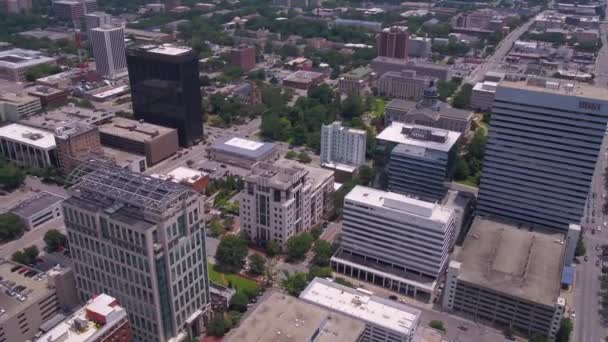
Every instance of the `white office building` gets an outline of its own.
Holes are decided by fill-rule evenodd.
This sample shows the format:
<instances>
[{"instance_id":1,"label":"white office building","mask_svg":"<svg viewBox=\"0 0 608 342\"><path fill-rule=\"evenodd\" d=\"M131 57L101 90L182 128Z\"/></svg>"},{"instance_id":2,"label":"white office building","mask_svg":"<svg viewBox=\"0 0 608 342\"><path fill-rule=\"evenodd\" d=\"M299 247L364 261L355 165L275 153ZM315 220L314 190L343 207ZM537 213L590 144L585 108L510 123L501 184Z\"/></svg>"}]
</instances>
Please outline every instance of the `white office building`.
<instances>
[{"instance_id":1,"label":"white office building","mask_svg":"<svg viewBox=\"0 0 608 342\"><path fill-rule=\"evenodd\" d=\"M335 271L385 287L406 295L430 301L435 290L437 278L442 275L447 267L450 251L455 241L455 216L453 211L438 204L415 199L402 195L361 186L357 186L345 197L343 213L343 230L341 248L331 259L331 266Z\"/></svg>"},{"instance_id":2,"label":"white office building","mask_svg":"<svg viewBox=\"0 0 608 342\"><path fill-rule=\"evenodd\" d=\"M362 130L343 127L340 122L335 121L331 124L322 126L321 133L321 165L330 167L340 165L355 167L361 166L365 163L366 143L366 132Z\"/></svg>"},{"instance_id":3,"label":"white office building","mask_svg":"<svg viewBox=\"0 0 608 342\"><path fill-rule=\"evenodd\" d=\"M102 75L112 77L124 75L127 71L126 54L125 50L124 31L123 27L115 27L105 25L91 30L91 39L96 68Z\"/></svg>"},{"instance_id":4,"label":"white office building","mask_svg":"<svg viewBox=\"0 0 608 342\"><path fill-rule=\"evenodd\" d=\"M310 230L315 226L321 223L322 219L333 210L334 177L332 171L304 165L294 161L282 159L273 164L265 163L255 164L251 174L245 178L245 187L240 194L240 221L243 231L255 242L260 244L272 240L282 245L291 237Z\"/></svg>"},{"instance_id":5,"label":"white office building","mask_svg":"<svg viewBox=\"0 0 608 342\"><path fill-rule=\"evenodd\" d=\"M64 219L75 270L77 289L82 301L103 292L117 299L127 311L135 342L154 342L181 341L188 336L200 336L203 330L203 321L210 308L209 288L202 197L192 189L172 182L153 178L104 162L87 162L79 165L68 177L71 197L63 202Z\"/></svg>"},{"instance_id":6,"label":"white office building","mask_svg":"<svg viewBox=\"0 0 608 342\"><path fill-rule=\"evenodd\" d=\"M44 169L50 167L55 167L58 165L57 160L55 139L52 133L20 124L11 124L0 128L0 156L6 160L11 161L19 165L29 167L36 169Z\"/></svg>"},{"instance_id":7,"label":"white office building","mask_svg":"<svg viewBox=\"0 0 608 342\"><path fill-rule=\"evenodd\" d=\"M471 108L484 111L488 111L491 110L498 83L490 81L485 81L481 82L478 82L473 88L470 102Z\"/></svg>"},{"instance_id":8,"label":"white office building","mask_svg":"<svg viewBox=\"0 0 608 342\"><path fill-rule=\"evenodd\" d=\"M370 291L362 289L355 289L321 278L315 278L309 284L305 290L301 293L299 298L316 306L362 321L365 325L365 330L358 341L365 342L410 342L419 324L421 311L398 302L374 296Z\"/></svg>"}]
</instances>

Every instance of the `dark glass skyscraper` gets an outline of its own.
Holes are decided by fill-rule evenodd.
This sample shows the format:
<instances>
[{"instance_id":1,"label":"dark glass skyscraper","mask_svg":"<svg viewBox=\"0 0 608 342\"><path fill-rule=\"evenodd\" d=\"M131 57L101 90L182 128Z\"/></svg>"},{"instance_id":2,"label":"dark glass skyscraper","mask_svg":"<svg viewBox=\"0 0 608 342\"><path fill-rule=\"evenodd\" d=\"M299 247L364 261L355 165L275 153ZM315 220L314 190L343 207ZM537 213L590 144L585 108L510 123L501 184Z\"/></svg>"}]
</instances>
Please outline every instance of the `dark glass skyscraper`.
<instances>
[{"instance_id":1,"label":"dark glass skyscraper","mask_svg":"<svg viewBox=\"0 0 608 342\"><path fill-rule=\"evenodd\" d=\"M131 88L133 108L135 117L151 123L178 129L179 143L183 146L188 146L203 136L200 84L198 66L198 56L194 51L188 48L169 45L148 45L131 48L127 50L127 62Z\"/></svg>"}]
</instances>

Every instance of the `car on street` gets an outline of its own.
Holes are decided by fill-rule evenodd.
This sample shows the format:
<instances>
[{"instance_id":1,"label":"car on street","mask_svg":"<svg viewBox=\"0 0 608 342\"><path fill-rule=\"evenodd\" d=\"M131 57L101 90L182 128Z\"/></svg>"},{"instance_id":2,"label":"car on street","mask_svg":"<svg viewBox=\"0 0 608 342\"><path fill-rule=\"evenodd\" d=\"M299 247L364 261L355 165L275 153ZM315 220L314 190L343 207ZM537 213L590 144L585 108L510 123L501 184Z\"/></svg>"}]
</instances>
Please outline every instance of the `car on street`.
<instances>
[{"instance_id":1,"label":"car on street","mask_svg":"<svg viewBox=\"0 0 608 342\"><path fill-rule=\"evenodd\" d=\"M391 300L397 301L398 299L399 298L395 295L390 295L389 298Z\"/></svg>"},{"instance_id":2,"label":"car on street","mask_svg":"<svg viewBox=\"0 0 608 342\"><path fill-rule=\"evenodd\" d=\"M588 261L588 256L585 256L584 259L584 261Z\"/></svg>"}]
</instances>

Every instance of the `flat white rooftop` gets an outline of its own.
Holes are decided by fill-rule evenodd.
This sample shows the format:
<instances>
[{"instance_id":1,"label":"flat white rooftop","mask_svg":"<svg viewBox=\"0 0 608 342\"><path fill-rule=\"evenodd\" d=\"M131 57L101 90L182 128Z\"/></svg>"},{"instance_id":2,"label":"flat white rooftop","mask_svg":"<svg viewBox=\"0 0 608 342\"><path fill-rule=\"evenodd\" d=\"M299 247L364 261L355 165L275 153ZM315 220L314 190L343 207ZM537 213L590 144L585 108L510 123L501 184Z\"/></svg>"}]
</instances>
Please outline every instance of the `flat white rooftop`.
<instances>
[{"instance_id":1,"label":"flat white rooftop","mask_svg":"<svg viewBox=\"0 0 608 342\"><path fill-rule=\"evenodd\" d=\"M375 207L380 207L426 218L435 221L446 222L452 214L452 210L435 203L420 200L400 194L380 190L362 186L356 186L346 195L345 200L356 202Z\"/></svg>"},{"instance_id":2,"label":"flat white rooftop","mask_svg":"<svg viewBox=\"0 0 608 342\"><path fill-rule=\"evenodd\" d=\"M178 183L184 182L191 183L195 182L208 174L204 172L189 168L180 166L176 168L168 173L164 175L154 174L150 176L161 179L169 180Z\"/></svg>"},{"instance_id":3,"label":"flat white rooftop","mask_svg":"<svg viewBox=\"0 0 608 342\"><path fill-rule=\"evenodd\" d=\"M181 47L169 44L165 44L163 45L159 45L158 47L148 50L149 52L174 56L183 54L187 53L191 51L191 49L183 47Z\"/></svg>"},{"instance_id":4,"label":"flat white rooftop","mask_svg":"<svg viewBox=\"0 0 608 342\"><path fill-rule=\"evenodd\" d=\"M235 147L252 151L256 150L264 145L263 143L255 141L234 137L224 143L227 145L233 146Z\"/></svg>"},{"instance_id":5,"label":"flat white rooftop","mask_svg":"<svg viewBox=\"0 0 608 342\"><path fill-rule=\"evenodd\" d=\"M416 127L416 125L408 124L397 122L392 122L390 126L386 127L377 137L377 139L400 144L425 148L439 151L448 152L461 136L461 133L457 132L422 126L417 126L447 135L447 139L443 142L438 142L412 138L402 133L403 129Z\"/></svg>"},{"instance_id":6,"label":"flat white rooftop","mask_svg":"<svg viewBox=\"0 0 608 342\"><path fill-rule=\"evenodd\" d=\"M51 149L56 147L54 135L46 131L15 123L0 128L0 137L17 142L37 147L43 149Z\"/></svg>"},{"instance_id":7,"label":"flat white rooftop","mask_svg":"<svg viewBox=\"0 0 608 342\"><path fill-rule=\"evenodd\" d=\"M420 315L420 311L397 302L386 300L376 296L370 295L368 291L363 292L359 290L344 286L322 278L315 278L300 295L300 299L351 317L357 318L368 324L386 329L398 334L405 336L413 334L418 324Z\"/></svg>"}]
</instances>

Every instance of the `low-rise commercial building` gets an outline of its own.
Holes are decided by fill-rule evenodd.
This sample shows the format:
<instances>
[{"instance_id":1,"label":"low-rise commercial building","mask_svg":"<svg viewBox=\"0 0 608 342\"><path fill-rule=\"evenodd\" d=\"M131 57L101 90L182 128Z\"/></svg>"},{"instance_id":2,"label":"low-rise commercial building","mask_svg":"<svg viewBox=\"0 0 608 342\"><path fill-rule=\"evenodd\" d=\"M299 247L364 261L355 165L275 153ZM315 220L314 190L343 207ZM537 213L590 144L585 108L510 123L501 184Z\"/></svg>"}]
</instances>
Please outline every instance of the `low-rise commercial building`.
<instances>
[{"instance_id":1,"label":"low-rise commercial building","mask_svg":"<svg viewBox=\"0 0 608 342\"><path fill-rule=\"evenodd\" d=\"M365 324L354 318L313 305L303 300L276 292L259 304L254 311L223 339L228 342L274 341L281 337L295 341L307 341L328 342L332 341L349 342L359 341L365 330Z\"/></svg>"},{"instance_id":2,"label":"low-rise commercial building","mask_svg":"<svg viewBox=\"0 0 608 342\"><path fill-rule=\"evenodd\" d=\"M40 85L37 85L32 87L26 88L25 91L31 96L38 98L40 103L42 107L50 107L48 106L57 107L62 106L66 104L68 100L69 91Z\"/></svg>"},{"instance_id":3,"label":"low-rise commercial building","mask_svg":"<svg viewBox=\"0 0 608 342\"><path fill-rule=\"evenodd\" d=\"M6 93L0 94L0 121L10 121L15 122L24 117L38 113L41 109L41 102L38 98L22 93L10 93Z\"/></svg>"},{"instance_id":4,"label":"low-rise commercial building","mask_svg":"<svg viewBox=\"0 0 608 342\"><path fill-rule=\"evenodd\" d=\"M377 140L383 143L384 151L391 154L387 169L388 173L388 190L431 201L439 201L444 197L447 190L446 183L450 176L449 166L456 154L456 142L460 139L461 133L423 126L394 122L377 136Z\"/></svg>"},{"instance_id":5,"label":"low-rise commercial building","mask_svg":"<svg viewBox=\"0 0 608 342\"><path fill-rule=\"evenodd\" d=\"M562 233L538 231L478 216L474 221L461 249L456 254L456 259L450 262L442 303L444 308L484 322L508 327L527 335L538 334L554 338L565 310L566 302L560 295L560 287L564 262L565 246Z\"/></svg>"},{"instance_id":6,"label":"low-rise commercial building","mask_svg":"<svg viewBox=\"0 0 608 342\"><path fill-rule=\"evenodd\" d=\"M21 49L15 49L0 51L0 79L2 79L14 82L26 82L26 74L28 70L39 65L47 64L52 65L56 64L56 59L49 57L38 51Z\"/></svg>"},{"instance_id":7,"label":"low-rise commercial building","mask_svg":"<svg viewBox=\"0 0 608 342\"><path fill-rule=\"evenodd\" d=\"M375 32L380 32L382 29L382 22L377 22L360 20L346 19L339 18L334 21L335 26L354 27L362 28L368 30Z\"/></svg>"},{"instance_id":8,"label":"low-rise commercial building","mask_svg":"<svg viewBox=\"0 0 608 342\"><path fill-rule=\"evenodd\" d=\"M398 99L390 101L386 108L385 115L385 124L389 126L391 122L401 122L437 128L459 132L465 136L469 134L473 117L473 113L470 111L454 108L438 99L438 92L434 83L432 83L423 93L423 98L417 102Z\"/></svg>"},{"instance_id":9,"label":"low-rise commercial building","mask_svg":"<svg viewBox=\"0 0 608 342\"><path fill-rule=\"evenodd\" d=\"M66 175L68 174L85 159L92 156L99 156L103 155L99 134L97 126L85 123L73 122L60 127L55 130L55 141L57 148L57 152L59 167L62 173Z\"/></svg>"},{"instance_id":10,"label":"low-rise commercial building","mask_svg":"<svg viewBox=\"0 0 608 342\"><path fill-rule=\"evenodd\" d=\"M11 161L19 165L36 169L44 169L58 166L55 140L53 134L45 131L19 124L11 124L0 128L0 155L6 160Z\"/></svg>"},{"instance_id":11,"label":"low-rise commercial building","mask_svg":"<svg viewBox=\"0 0 608 342\"><path fill-rule=\"evenodd\" d=\"M369 79L372 75L371 69L364 67L360 67L349 72L340 77L338 83L338 89L341 93L348 94L362 94L366 87L369 83Z\"/></svg>"},{"instance_id":12,"label":"low-rise commercial building","mask_svg":"<svg viewBox=\"0 0 608 342\"><path fill-rule=\"evenodd\" d=\"M99 126L99 132L101 144L118 149L145 156L147 165L153 165L163 160L176 153L178 149L178 137L176 129L151 124L124 118L115 118L110 122Z\"/></svg>"},{"instance_id":13,"label":"low-rise commercial building","mask_svg":"<svg viewBox=\"0 0 608 342\"><path fill-rule=\"evenodd\" d=\"M393 98L408 100L419 100L423 95L424 91L429 85L432 79L427 76L417 76L415 70L405 70L401 72L391 71L385 73L378 79L377 86L378 95Z\"/></svg>"},{"instance_id":14,"label":"low-rise commercial building","mask_svg":"<svg viewBox=\"0 0 608 342\"><path fill-rule=\"evenodd\" d=\"M126 28L125 27L124 32L126 37L133 40L138 43L159 44L170 43L174 41L174 37L170 34L159 32L149 31L136 29Z\"/></svg>"},{"instance_id":15,"label":"low-rise commercial building","mask_svg":"<svg viewBox=\"0 0 608 342\"><path fill-rule=\"evenodd\" d=\"M167 180L190 187L195 190L199 192L204 192L210 181L210 175L206 172L193 169L181 166L174 169L168 173L163 175L155 174L151 175L152 177Z\"/></svg>"},{"instance_id":16,"label":"low-rise commercial building","mask_svg":"<svg viewBox=\"0 0 608 342\"><path fill-rule=\"evenodd\" d=\"M432 301L437 285L437 280L445 271L448 265L450 251L455 242L455 216L452 210L435 203L427 202L402 195L361 186L357 186L345 196L343 212L343 227L341 247L331 259L331 266L334 271L384 287L396 292L428 302Z\"/></svg>"},{"instance_id":17,"label":"low-rise commercial building","mask_svg":"<svg viewBox=\"0 0 608 342\"><path fill-rule=\"evenodd\" d=\"M245 168L250 168L258 162L272 162L279 158L278 144L274 143L269 143L254 141L236 137L233 137L224 142L217 142L208 149L209 156L211 159Z\"/></svg>"},{"instance_id":18,"label":"low-rise commercial building","mask_svg":"<svg viewBox=\"0 0 608 342\"><path fill-rule=\"evenodd\" d=\"M40 329L44 329L47 322L55 320L63 308L69 309L76 303L73 271L68 268L57 267L45 273L35 269L3 260L0 265L0 290L0 309L3 313L0 317L0 341L4 342L23 341L33 339Z\"/></svg>"},{"instance_id":19,"label":"low-rise commercial building","mask_svg":"<svg viewBox=\"0 0 608 342\"><path fill-rule=\"evenodd\" d=\"M283 85L287 87L295 88L297 89L308 90L322 83L327 76L325 73L310 71L299 70L283 78Z\"/></svg>"},{"instance_id":20,"label":"low-rise commercial building","mask_svg":"<svg viewBox=\"0 0 608 342\"><path fill-rule=\"evenodd\" d=\"M432 42L431 38L423 37L409 36L408 41L406 46L407 52L408 57L422 58L426 58L431 55L431 50Z\"/></svg>"},{"instance_id":21,"label":"low-rise commercial building","mask_svg":"<svg viewBox=\"0 0 608 342\"><path fill-rule=\"evenodd\" d=\"M418 76L426 76L434 78L440 81L450 81L452 78L453 67L449 65L444 65L427 62L423 62L386 57L377 57L370 62L371 69L379 76L381 76L385 73L391 71L400 72L404 70L415 70Z\"/></svg>"},{"instance_id":22,"label":"low-rise commercial building","mask_svg":"<svg viewBox=\"0 0 608 342\"><path fill-rule=\"evenodd\" d=\"M333 203L334 181L333 172L283 159L272 164L268 163L258 163L252 168L252 173L245 178L245 187L240 194L240 214L241 229L256 243L262 244L267 241L275 241L281 246L291 237L310 230L321 222L333 209Z\"/></svg>"},{"instance_id":23,"label":"low-rise commercial building","mask_svg":"<svg viewBox=\"0 0 608 342\"><path fill-rule=\"evenodd\" d=\"M473 88L471 97L470 101L470 105L472 109L487 111L491 110L494 101L494 97L498 83L494 82L486 81L478 82Z\"/></svg>"},{"instance_id":24,"label":"low-rise commercial building","mask_svg":"<svg viewBox=\"0 0 608 342\"><path fill-rule=\"evenodd\" d=\"M355 289L321 278L314 278L300 295L300 299L317 306L360 321L365 324L365 330L358 341L367 342L375 341L380 342L411 342L419 323L421 311L417 309L392 301L375 296L368 291L361 289ZM327 341L333 341L336 339L332 338Z\"/></svg>"},{"instance_id":25,"label":"low-rise commercial building","mask_svg":"<svg viewBox=\"0 0 608 342\"><path fill-rule=\"evenodd\" d=\"M103 156L122 169L129 170L135 172L143 173L147 168L146 157L143 155L128 152L123 150L106 147L102 147L103 152Z\"/></svg>"},{"instance_id":26,"label":"low-rise commercial building","mask_svg":"<svg viewBox=\"0 0 608 342\"><path fill-rule=\"evenodd\" d=\"M62 217L61 208L61 203L65 198L56 195L45 191L28 198L17 205L10 210L11 212L20 217L28 230L33 230L48 221L57 218Z\"/></svg>"},{"instance_id":27,"label":"low-rise commercial building","mask_svg":"<svg viewBox=\"0 0 608 342\"><path fill-rule=\"evenodd\" d=\"M102 293L88 301L83 307L54 327L49 331L40 337L37 341L46 342L132 342L132 336L127 313L125 309L120 305L116 299L106 294Z\"/></svg>"},{"instance_id":28,"label":"low-rise commercial building","mask_svg":"<svg viewBox=\"0 0 608 342\"><path fill-rule=\"evenodd\" d=\"M25 125L53 132L58 128L64 127L70 125L79 123L83 124L98 125L108 122L116 115L113 112L79 107L69 104L70 105L49 111L46 111L39 114L28 116L18 121Z\"/></svg>"}]
</instances>

